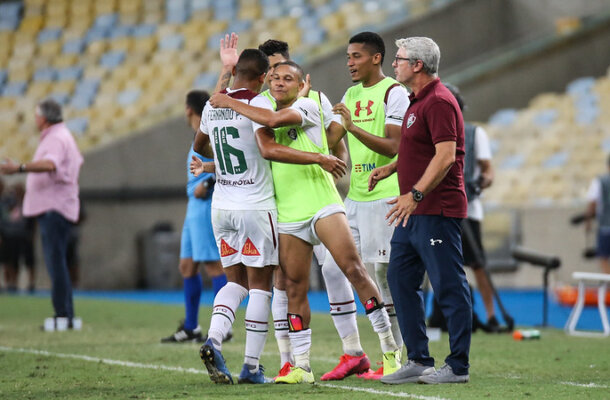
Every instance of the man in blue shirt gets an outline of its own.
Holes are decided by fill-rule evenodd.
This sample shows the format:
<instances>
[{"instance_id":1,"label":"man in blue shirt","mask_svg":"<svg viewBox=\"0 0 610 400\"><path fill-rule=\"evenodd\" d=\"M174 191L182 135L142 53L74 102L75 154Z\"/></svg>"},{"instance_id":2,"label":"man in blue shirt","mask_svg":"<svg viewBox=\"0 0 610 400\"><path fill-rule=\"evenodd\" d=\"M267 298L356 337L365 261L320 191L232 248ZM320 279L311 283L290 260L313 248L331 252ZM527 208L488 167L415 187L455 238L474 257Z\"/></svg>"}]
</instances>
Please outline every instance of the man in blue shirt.
<instances>
[{"instance_id":1,"label":"man in blue shirt","mask_svg":"<svg viewBox=\"0 0 610 400\"><path fill-rule=\"evenodd\" d=\"M187 187L188 204L182 232L179 269L184 279L185 311L185 319L174 334L161 339L161 343L192 342L202 342L206 340L198 323L198 315L200 299L202 291L202 278L199 272L199 264L202 263L207 274L211 279L215 295L227 282L220 260L220 257L212 229L211 218L211 202L215 179L214 173L204 173L196 177L189 170L190 161L194 155L205 161L213 161L195 153L192 144L187 159L187 174L188 178ZM203 108L210 96L206 91L194 90L188 93L186 97L186 116L188 122L196 134L199 127Z\"/></svg>"}]
</instances>

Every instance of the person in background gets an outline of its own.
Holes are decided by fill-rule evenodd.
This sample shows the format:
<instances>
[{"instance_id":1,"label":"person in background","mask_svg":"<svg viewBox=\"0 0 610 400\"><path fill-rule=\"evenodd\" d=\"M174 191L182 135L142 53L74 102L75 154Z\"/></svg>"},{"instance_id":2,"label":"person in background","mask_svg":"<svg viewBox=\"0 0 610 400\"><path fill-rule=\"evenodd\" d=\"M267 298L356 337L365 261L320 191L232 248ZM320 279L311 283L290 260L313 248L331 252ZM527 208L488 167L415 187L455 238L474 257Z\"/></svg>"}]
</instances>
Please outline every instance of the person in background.
<instances>
[{"instance_id":1,"label":"person in background","mask_svg":"<svg viewBox=\"0 0 610 400\"><path fill-rule=\"evenodd\" d=\"M600 262L600 268L603 273L610 274L610 154L607 160L608 172L596 178L592 181L587 195L588 205L586 214L587 218L585 228L588 232L592 230L592 219L597 216L598 225L597 238L597 245L596 252Z\"/></svg>"},{"instance_id":2,"label":"person in background","mask_svg":"<svg viewBox=\"0 0 610 400\"><path fill-rule=\"evenodd\" d=\"M484 215L483 206L480 197L481 192L492 185L494 177L494 172L491 160L492 155L488 135L482 127L465 122L465 143L464 176L465 189L468 202L468 217L462 221L462 244L464 260L464 265L470 267L473 273L486 310L487 321L484 325L473 310L473 331L480 328L489 333L498 332L502 330L495 316L495 310L493 298L493 290L487 273L485 269L485 255L481 235L481 225ZM439 327L446 331L447 327L437 302L434 302L433 312L428 323L428 327ZM458 102L461 111L464 112L465 106L464 100L456 86L445 83Z\"/></svg>"},{"instance_id":3,"label":"person in background","mask_svg":"<svg viewBox=\"0 0 610 400\"><path fill-rule=\"evenodd\" d=\"M31 162L19 163L8 160L0 166L0 171L5 174L27 173L26 188L23 205L23 215L27 217L36 217L41 234L44 258L51 280L51 293L55 321L57 325L57 318L67 318L68 329L74 327L74 313L72 287L67 266L67 249L70 231L73 225L78 219L80 205L78 180L80 169L84 161L74 138L63 121L61 104L52 99L45 99L35 107L35 122L40 134L40 142Z\"/></svg>"},{"instance_id":4,"label":"person in background","mask_svg":"<svg viewBox=\"0 0 610 400\"><path fill-rule=\"evenodd\" d=\"M215 175L211 173L204 173L198 176L192 174L189 167L193 155L204 161L213 161L196 153L191 146L187 159L187 188L188 204L182 231L179 270L183 278L184 286L185 318L174 334L161 339L161 343L205 342L206 337L202 334L202 330L198 322L200 300L204 284L198 267L202 263L207 274L211 279L215 296L227 281L220 260L220 256L213 233L211 218L211 204L215 181ZM209 98L209 94L201 90L192 90L187 94L186 99L185 113L188 124L196 134L200 125L202 112L205 105ZM224 340L229 340L232 335L230 330Z\"/></svg>"},{"instance_id":5,"label":"person in background","mask_svg":"<svg viewBox=\"0 0 610 400\"><path fill-rule=\"evenodd\" d=\"M5 266L5 278L7 283L7 287L10 292L16 292L18 284L19 268L22 259L26 268L28 277L28 291L32 293L35 289L35 265L33 241L35 230L35 219L31 218L25 217L22 212L25 189L22 183L17 183L10 188L7 203L6 217L2 227L3 235Z\"/></svg>"}]
</instances>

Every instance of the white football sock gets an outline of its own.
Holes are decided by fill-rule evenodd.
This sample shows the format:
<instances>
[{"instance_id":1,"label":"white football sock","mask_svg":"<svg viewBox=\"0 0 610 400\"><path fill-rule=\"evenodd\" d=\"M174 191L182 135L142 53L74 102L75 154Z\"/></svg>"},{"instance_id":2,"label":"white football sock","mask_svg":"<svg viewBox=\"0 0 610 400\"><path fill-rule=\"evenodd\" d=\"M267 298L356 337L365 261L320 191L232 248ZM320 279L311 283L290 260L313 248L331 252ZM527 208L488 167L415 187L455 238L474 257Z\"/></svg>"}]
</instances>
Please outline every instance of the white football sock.
<instances>
[{"instance_id":1,"label":"white football sock","mask_svg":"<svg viewBox=\"0 0 610 400\"><path fill-rule=\"evenodd\" d=\"M387 279L387 271L389 264L387 263L374 263L375 271L375 275L377 284L388 315L390 320L391 328L394 339L398 348L402 348L403 344L401 333L393 303L393 299L389 287Z\"/></svg>"},{"instance_id":2,"label":"white football sock","mask_svg":"<svg viewBox=\"0 0 610 400\"><path fill-rule=\"evenodd\" d=\"M208 337L212 342L216 349L222 350L222 342L224 338L230 330L235 319L235 313L241 302L245 299L248 294L247 289L236 283L232 282L228 282L225 286L223 286L215 296L213 310L210 322L210 326L208 332Z\"/></svg>"},{"instance_id":3,"label":"white football sock","mask_svg":"<svg viewBox=\"0 0 610 400\"><path fill-rule=\"evenodd\" d=\"M274 332L280 355L282 367L287 361L294 366L294 359L292 355L292 351L288 332L289 328L287 319L288 301L286 291L273 288L272 312L274 323Z\"/></svg>"},{"instance_id":4,"label":"white football sock","mask_svg":"<svg viewBox=\"0 0 610 400\"><path fill-rule=\"evenodd\" d=\"M330 312L336 329L342 341L344 353L352 355L360 355L364 352L360 343L356 317L356 305L353 291L351 285L328 251L322 269L330 305Z\"/></svg>"},{"instance_id":5,"label":"white football sock","mask_svg":"<svg viewBox=\"0 0 610 400\"><path fill-rule=\"evenodd\" d=\"M290 341L293 349L295 361L295 366L305 369L307 371L311 371L309 357L311 345L311 329L307 329L299 331L294 332L294 331L289 332Z\"/></svg>"},{"instance_id":6,"label":"white football sock","mask_svg":"<svg viewBox=\"0 0 610 400\"><path fill-rule=\"evenodd\" d=\"M249 292L249 299L245 317L246 339L244 363L250 367L251 372L258 370L259 360L264 348L268 330L268 319L270 311L270 306L272 293L270 292L252 288Z\"/></svg>"}]
</instances>

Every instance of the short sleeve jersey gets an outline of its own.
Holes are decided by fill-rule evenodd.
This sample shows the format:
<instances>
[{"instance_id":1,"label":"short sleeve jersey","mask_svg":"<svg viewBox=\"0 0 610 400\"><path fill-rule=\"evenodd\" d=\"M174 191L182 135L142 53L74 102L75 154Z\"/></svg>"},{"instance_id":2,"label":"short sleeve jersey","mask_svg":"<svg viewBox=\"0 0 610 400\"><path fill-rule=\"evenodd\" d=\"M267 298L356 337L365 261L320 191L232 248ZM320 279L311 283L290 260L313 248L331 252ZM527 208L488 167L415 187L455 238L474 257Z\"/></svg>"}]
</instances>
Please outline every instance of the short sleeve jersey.
<instances>
[{"instance_id":1,"label":"short sleeve jersey","mask_svg":"<svg viewBox=\"0 0 610 400\"><path fill-rule=\"evenodd\" d=\"M274 193L270 162L264 159L260 153L255 136L258 127L249 119L228 108L213 108L208 102L203 110L200 129L203 133L209 135L214 154L214 160L217 177L212 203L212 207L220 209L233 210L264 210L275 209ZM272 109L270 102L264 97L246 89L229 90L223 91L233 98L257 107Z\"/></svg>"},{"instance_id":2,"label":"short sleeve jersey","mask_svg":"<svg viewBox=\"0 0 610 400\"><path fill-rule=\"evenodd\" d=\"M296 222L308 220L324 207L333 204L344 205L338 193L331 175L316 164L304 165L272 162L272 171L275 188L279 222ZM322 132L321 125L320 108L315 100L308 98L299 98L290 106L301 115L301 126L290 126L274 129L276 141L280 144L299 150L307 152L315 152L328 154L328 148L326 137Z\"/></svg>"},{"instance_id":3,"label":"short sleeve jersey","mask_svg":"<svg viewBox=\"0 0 610 400\"><path fill-rule=\"evenodd\" d=\"M467 217L467 201L464 186L463 168L464 156L464 126L462 114L454 97L448 89L437 78L424 87L416 96L412 93L410 97L411 102L404 119L401 132L401 141L398 155L397 166L398 178L401 194L409 193L422 176L436 152L435 144L447 141L456 141L456 156L455 161L443 179L418 205L412 215L440 215L448 217L463 218Z\"/></svg>"},{"instance_id":4,"label":"short sleeve jersey","mask_svg":"<svg viewBox=\"0 0 610 400\"><path fill-rule=\"evenodd\" d=\"M350 111L352 120L354 124L369 133L376 136L385 137L385 125L392 125L401 126L402 121L409 104L408 94L405 88L392 78L387 77L371 87L365 87L360 83L349 88L343 96L342 101ZM395 159L384 156L373 151L348 132L347 136L352 167L350 177L350 186L347 197L355 201L372 201L397 196L399 192L396 176L392 176L378 183L373 191L368 191L368 177L373 169L390 163ZM334 115L334 121L340 124L342 123L340 115Z\"/></svg>"}]
</instances>

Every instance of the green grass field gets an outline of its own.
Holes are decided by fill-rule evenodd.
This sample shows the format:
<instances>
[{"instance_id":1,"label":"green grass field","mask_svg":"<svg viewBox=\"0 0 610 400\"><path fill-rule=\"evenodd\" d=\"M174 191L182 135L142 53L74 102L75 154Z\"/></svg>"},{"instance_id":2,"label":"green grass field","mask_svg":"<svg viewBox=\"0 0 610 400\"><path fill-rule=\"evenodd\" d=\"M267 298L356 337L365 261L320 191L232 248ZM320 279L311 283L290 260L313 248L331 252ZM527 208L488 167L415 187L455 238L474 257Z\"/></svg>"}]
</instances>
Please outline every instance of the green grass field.
<instances>
[{"instance_id":1,"label":"green grass field","mask_svg":"<svg viewBox=\"0 0 610 400\"><path fill-rule=\"evenodd\" d=\"M76 300L77 314L83 318L83 331L46 333L38 329L44 318L51 314L50 299L20 296L0 296L0 399L227 399L346 399L353 400L377 398L448 399L515 399L520 398L543 399L610 399L610 340L568 337L560 330L544 330L540 341L515 342L509 335L474 334L472 339L470 384L432 386L417 384L390 386L353 377L334 383L318 382L313 385L214 385L208 378L198 355L199 344L160 345L159 339L172 331L183 314L183 307L177 306L80 299ZM317 379L334 366L341 353L340 342L328 314L314 314L312 321L313 334L312 367ZM238 375L243 361L244 332L242 311L236 320L235 338L222 348L231 371ZM362 343L372 362L381 357L378 342L365 316L359 317ZM271 331L262 360L270 376L274 376L279 366L274 337ZM430 343L439 368L448 352L447 336L443 335L441 341ZM201 311L200 320L205 327L211 310L206 308Z\"/></svg>"}]
</instances>

